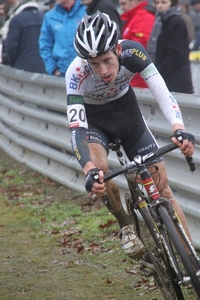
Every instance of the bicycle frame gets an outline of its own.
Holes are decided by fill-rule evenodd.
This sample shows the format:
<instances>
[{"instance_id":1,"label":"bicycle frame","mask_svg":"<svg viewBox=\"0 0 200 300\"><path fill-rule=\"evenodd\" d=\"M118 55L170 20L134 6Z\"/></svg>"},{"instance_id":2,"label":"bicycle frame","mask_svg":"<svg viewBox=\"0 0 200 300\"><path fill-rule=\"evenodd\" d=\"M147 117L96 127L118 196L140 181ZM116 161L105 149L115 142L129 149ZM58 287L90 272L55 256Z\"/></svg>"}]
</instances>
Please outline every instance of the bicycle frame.
<instances>
[{"instance_id":1,"label":"bicycle frame","mask_svg":"<svg viewBox=\"0 0 200 300\"><path fill-rule=\"evenodd\" d=\"M160 266L155 255L147 250L150 254L150 258L153 264L151 269L155 269L158 274L157 281L157 285L159 285L165 299L179 299L177 300L185 299L179 286L185 284L191 281L195 282L194 287L199 298L200 296L200 288L196 288L198 277L200 277L200 261L194 248L189 240L181 223L173 209L171 203L166 199L161 197L152 177L148 169L148 166L152 165L152 160L160 156L177 148L177 146L172 143L161 148L144 156L136 156L133 161L127 162L121 148L120 141L116 140L114 143L110 144L110 148L115 151L121 165L122 166L111 171L105 175L105 181L106 181L120 174L124 173L128 184L131 195L129 202L128 210L134 218L136 222L136 229L140 237L140 228L135 210L138 210L144 219L156 246L156 252L161 256L165 266L168 277L168 286L162 283L163 270L159 270ZM169 221L172 221L193 257L196 261L199 271L194 274L187 266L189 263L183 253L184 262L186 259L187 263L185 267L187 273L192 274L189 276L184 276L178 264L173 245L176 241L171 242L171 238L165 228L166 224L162 220L162 214L166 212L170 219ZM145 189L148 196L147 200L137 182L137 176L139 176L140 181ZM195 166L191 157L187 160L191 171L195 171ZM135 173L135 183L130 174ZM170 288L174 288L174 292L168 292Z\"/></svg>"}]
</instances>

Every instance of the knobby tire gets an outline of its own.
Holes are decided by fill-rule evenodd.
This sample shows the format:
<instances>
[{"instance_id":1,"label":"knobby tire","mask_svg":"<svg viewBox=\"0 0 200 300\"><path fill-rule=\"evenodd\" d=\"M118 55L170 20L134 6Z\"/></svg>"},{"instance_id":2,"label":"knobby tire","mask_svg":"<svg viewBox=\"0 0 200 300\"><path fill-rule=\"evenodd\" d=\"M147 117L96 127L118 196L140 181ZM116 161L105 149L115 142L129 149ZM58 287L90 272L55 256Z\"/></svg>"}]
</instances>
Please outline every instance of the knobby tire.
<instances>
[{"instance_id":1,"label":"knobby tire","mask_svg":"<svg viewBox=\"0 0 200 300\"><path fill-rule=\"evenodd\" d=\"M176 276L173 270L170 265L169 261L166 254L160 255L160 258L162 258L162 262L159 262L155 255L148 250L149 255L152 262L155 268L156 273L153 276L156 283L159 289L165 300L183 300L185 299L179 286L175 285L174 282L174 278L176 278ZM154 241L157 248L162 249L162 243L160 237L159 238L157 237L161 235L160 234L154 221L148 208L149 207L144 207L140 209L139 210L141 215ZM166 241L167 240L166 235L165 236L163 232L163 238L164 236ZM143 241L144 243L145 245L145 241ZM154 248L153 251L154 253Z\"/></svg>"},{"instance_id":2,"label":"knobby tire","mask_svg":"<svg viewBox=\"0 0 200 300\"><path fill-rule=\"evenodd\" d=\"M154 248L151 252L146 245L145 239L141 237L140 227L137 215L135 212L134 204L137 200L140 195L140 190L136 183L130 182L129 183L130 194L128 191L125 195L125 199L128 212L133 218L135 223L137 232L139 236L142 240L146 248L149 255L151 261L154 266L155 271L153 276L157 286L159 289L165 300L184 300L179 286L178 288L178 292L174 289L173 282L171 277L171 273L169 273L170 266L166 259L164 261L162 258L162 263L158 262L154 254L155 248L156 247L160 249L162 248L162 243L158 229L154 220L153 219L148 207L147 204L141 205L136 204L136 209L139 211L148 230L149 231L154 242ZM180 299L176 297L177 294L180 295Z\"/></svg>"},{"instance_id":3,"label":"knobby tire","mask_svg":"<svg viewBox=\"0 0 200 300\"><path fill-rule=\"evenodd\" d=\"M179 267L176 259L176 255L173 248L167 232L166 233L166 229L163 225L161 226L160 226L159 230L162 237L163 243L163 247L165 243L165 257L163 257L163 260L167 270L167 273L170 278L170 282L172 283L172 287L174 291L174 298L171 299L182 300L186 300L179 285L177 281L177 275L174 270L174 269L171 265L169 257L170 256L175 264L177 269L179 269ZM170 254L166 254L169 253L171 253Z\"/></svg>"},{"instance_id":4,"label":"knobby tire","mask_svg":"<svg viewBox=\"0 0 200 300\"><path fill-rule=\"evenodd\" d=\"M174 246L174 247L179 255L182 263L187 273L187 274L190 278L194 289L198 297L199 300L200 298L200 282L196 274L196 272L189 258L188 254L185 249L176 228L174 223L170 217L165 207L161 206L158 208L159 214L167 230L169 236Z\"/></svg>"}]
</instances>

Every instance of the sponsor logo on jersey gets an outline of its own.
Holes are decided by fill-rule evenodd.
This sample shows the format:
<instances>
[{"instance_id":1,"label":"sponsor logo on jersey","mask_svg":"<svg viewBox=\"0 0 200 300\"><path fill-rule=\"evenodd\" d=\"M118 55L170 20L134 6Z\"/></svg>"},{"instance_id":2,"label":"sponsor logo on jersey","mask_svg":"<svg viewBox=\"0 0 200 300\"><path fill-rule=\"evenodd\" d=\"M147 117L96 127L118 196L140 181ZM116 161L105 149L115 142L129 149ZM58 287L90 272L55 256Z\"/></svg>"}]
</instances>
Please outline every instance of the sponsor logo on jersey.
<instances>
[{"instance_id":1,"label":"sponsor logo on jersey","mask_svg":"<svg viewBox=\"0 0 200 300\"><path fill-rule=\"evenodd\" d=\"M75 131L72 131L71 136L71 140L72 148L75 153L76 156L79 162L81 160L81 156L77 146L76 140Z\"/></svg>"},{"instance_id":2,"label":"sponsor logo on jersey","mask_svg":"<svg viewBox=\"0 0 200 300\"><path fill-rule=\"evenodd\" d=\"M76 73L72 75L70 79L69 88L73 89L74 90L78 90L79 86L79 85L81 82L83 80L92 73L93 73L92 69L91 69L90 65L86 64L88 65L86 65L82 68L78 67L76 69Z\"/></svg>"},{"instance_id":3,"label":"sponsor logo on jersey","mask_svg":"<svg viewBox=\"0 0 200 300\"><path fill-rule=\"evenodd\" d=\"M132 49L127 49L122 52L121 55L122 58L129 57L133 56L134 55L140 58L145 61L146 59L147 61L147 56L141 51L135 48L130 48Z\"/></svg>"},{"instance_id":4,"label":"sponsor logo on jersey","mask_svg":"<svg viewBox=\"0 0 200 300\"><path fill-rule=\"evenodd\" d=\"M79 104L83 104L84 101L83 98L84 100L83 96L77 95L68 95L67 98L67 103L68 105Z\"/></svg>"},{"instance_id":5,"label":"sponsor logo on jersey","mask_svg":"<svg viewBox=\"0 0 200 300\"><path fill-rule=\"evenodd\" d=\"M138 148L138 153L140 153L150 149L153 149L155 147L155 143L151 143L153 144L150 144L146 146L139 149Z\"/></svg>"},{"instance_id":6,"label":"sponsor logo on jersey","mask_svg":"<svg viewBox=\"0 0 200 300\"><path fill-rule=\"evenodd\" d=\"M179 106L176 100L173 96L174 95L170 95L170 98L172 102L172 108L174 109L176 118L183 120L182 119L182 114Z\"/></svg>"},{"instance_id":7,"label":"sponsor logo on jersey","mask_svg":"<svg viewBox=\"0 0 200 300\"><path fill-rule=\"evenodd\" d=\"M151 64L146 67L141 73L141 74L146 80L151 77L151 76L156 74L158 73L157 69L156 69L154 64L151 63Z\"/></svg>"}]
</instances>

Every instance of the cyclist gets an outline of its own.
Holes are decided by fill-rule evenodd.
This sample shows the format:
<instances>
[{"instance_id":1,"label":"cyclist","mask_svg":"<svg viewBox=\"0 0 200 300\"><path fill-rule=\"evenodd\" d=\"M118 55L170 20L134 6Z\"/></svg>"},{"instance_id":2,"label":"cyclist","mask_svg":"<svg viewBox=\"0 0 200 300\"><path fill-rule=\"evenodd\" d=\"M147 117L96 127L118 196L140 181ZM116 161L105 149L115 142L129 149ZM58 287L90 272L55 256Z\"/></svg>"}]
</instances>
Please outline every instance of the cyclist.
<instances>
[{"instance_id":1,"label":"cyclist","mask_svg":"<svg viewBox=\"0 0 200 300\"><path fill-rule=\"evenodd\" d=\"M120 228L119 237L122 247L127 255L132 258L140 257L144 252L144 247L136 232L131 220L122 207L118 188L113 181L103 182L104 175L109 169L107 157L111 140L117 137L121 139L124 150L130 160L138 154L144 155L153 150L159 148L156 141L146 124L137 102L135 94L129 83L137 72L143 77L165 116L172 126L173 133L180 128L183 139L182 144L173 137L173 141L180 149L184 155L191 156L194 151L194 146L188 139L189 134L185 130L180 109L176 101L167 88L163 79L157 70L143 46L137 42L125 40L119 41L119 30L116 23L110 20L109 16L98 11L93 16L85 15L79 25L75 37L74 44L78 55L71 64L66 72L67 112L71 130L71 138L72 148L86 176L86 189L90 195L95 194L103 200L103 196L107 194L109 199L107 207L117 220ZM156 183L161 196L168 198L177 212L189 237L189 232L186 220L182 210L174 198L169 186L163 158L159 158L154 162L158 167L158 172L149 168ZM99 182L94 181L94 176L99 177Z\"/></svg>"}]
</instances>

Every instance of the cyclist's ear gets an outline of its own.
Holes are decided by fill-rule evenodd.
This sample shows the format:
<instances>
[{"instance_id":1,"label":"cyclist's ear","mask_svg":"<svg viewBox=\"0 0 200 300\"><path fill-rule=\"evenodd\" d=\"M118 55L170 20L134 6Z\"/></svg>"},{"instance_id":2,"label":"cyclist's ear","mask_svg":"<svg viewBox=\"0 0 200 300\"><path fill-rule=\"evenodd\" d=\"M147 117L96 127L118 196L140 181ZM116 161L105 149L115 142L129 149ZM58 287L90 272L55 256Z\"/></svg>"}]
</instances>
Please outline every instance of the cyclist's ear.
<instances>
[{"instance_id":1,"label":"cyclist's ear","mask_svg":"<svg viewBox=\"0 0 200 300\"><path fill-rule=\"evenodd\" d=\"M116 46L116 54L119 56L122 52L122 48L121 44L118 43Z\"/></svg>"}]
</instances>

